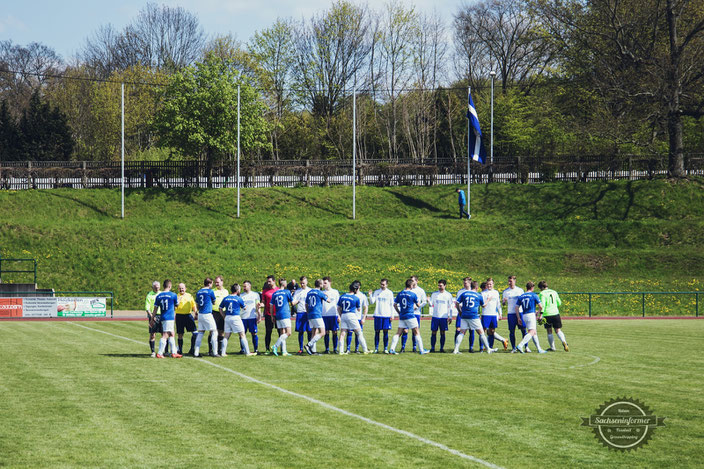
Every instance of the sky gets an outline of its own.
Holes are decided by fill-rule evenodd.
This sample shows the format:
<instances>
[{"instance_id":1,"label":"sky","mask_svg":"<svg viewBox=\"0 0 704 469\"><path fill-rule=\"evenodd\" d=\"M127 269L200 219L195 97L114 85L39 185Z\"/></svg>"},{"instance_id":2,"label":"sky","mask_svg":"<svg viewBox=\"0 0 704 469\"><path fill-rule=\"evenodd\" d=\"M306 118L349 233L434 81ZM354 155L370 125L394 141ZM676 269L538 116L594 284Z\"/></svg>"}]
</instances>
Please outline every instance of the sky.
<instances>
[{"instance_id":1,"label":"sky","mask_svg":"<svg viewBox=\"0 0 704 469\"><path fill-rule=\"evenodd\" d=\"M112 24L118 31L131 22L148 1L124 0L111 1L97 0L38 0L34 1L0 0L0 40L11 40L15 44L26 45L32 42L39 42L54 49L68 63L82 49L86 39L102 25ZM181 7L198 16L201 25L208 37L231 34L243 42L247 42L255 32L269 27L278 18L308 19L314 14L328 9L333 0L154 0L154 3ZM399 0L402 4L415 7L416 11L430 13L435 9L448 25L464 0ZM370 0L367 4L374 10L381 10L387 1Z\"/></svg>"}]
</instances>

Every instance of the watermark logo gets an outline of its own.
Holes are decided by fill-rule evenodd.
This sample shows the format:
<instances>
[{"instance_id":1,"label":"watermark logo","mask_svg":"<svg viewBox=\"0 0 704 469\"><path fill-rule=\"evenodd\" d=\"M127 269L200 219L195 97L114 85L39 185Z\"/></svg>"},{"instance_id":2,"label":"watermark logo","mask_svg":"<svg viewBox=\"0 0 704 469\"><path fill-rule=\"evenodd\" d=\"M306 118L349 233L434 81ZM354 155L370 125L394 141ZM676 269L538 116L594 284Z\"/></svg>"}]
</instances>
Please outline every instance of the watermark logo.
<instances>
[{"instance_id":1,"label":"watermark logo","mask_svg":"<svg viewBox=\"0 0 704 469\"><path fill-rule=\"evenodd\" d=\"M657 428L664 426L664 417L659 417L653 414L647 406L637 400L629 398L617 398L606 402L596 410L595 414L583 419L581 426L591 427L597 439L605 446L611 449L623 451L629 451L639 448L648 442Z\"/></svg>"}]
</instances>

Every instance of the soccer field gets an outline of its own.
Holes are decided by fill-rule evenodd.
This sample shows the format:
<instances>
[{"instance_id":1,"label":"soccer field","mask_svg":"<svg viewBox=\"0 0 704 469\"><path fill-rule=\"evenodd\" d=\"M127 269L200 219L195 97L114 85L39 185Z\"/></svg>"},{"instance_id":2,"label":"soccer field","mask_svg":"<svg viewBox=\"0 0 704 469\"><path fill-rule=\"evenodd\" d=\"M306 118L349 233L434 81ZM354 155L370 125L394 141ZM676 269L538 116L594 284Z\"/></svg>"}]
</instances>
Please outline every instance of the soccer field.
<instances>
[{"instance_id":1,"label":"soccer field","mask_svg":"<svg viewBox=\"0 0 704 469\"><path fill-rule=\"evenodd\" d=\"M135 467L139 466L220 467L599 467L701 467L704 454L704 389L702 343L704 320L593 320L565 322L565 331L572 351L545 354L437 354L259 357L232 355L240 346L231 340L230 356L223 358L150 359L145 322L0 322L0 388L1 392L0 467ZM647 405L659 417L666 417L665 427L657 428L649 443L636 451L621 452L605 448L581 422L609 399L629 396ZM423 339L429 344L429 324L422 324ZM372 330L366 331L367 342L373 344ZM541 330L541 344L546 347L545 333ZM288 349L296 343L294 333Z\"/></svg>"}]
</instances>

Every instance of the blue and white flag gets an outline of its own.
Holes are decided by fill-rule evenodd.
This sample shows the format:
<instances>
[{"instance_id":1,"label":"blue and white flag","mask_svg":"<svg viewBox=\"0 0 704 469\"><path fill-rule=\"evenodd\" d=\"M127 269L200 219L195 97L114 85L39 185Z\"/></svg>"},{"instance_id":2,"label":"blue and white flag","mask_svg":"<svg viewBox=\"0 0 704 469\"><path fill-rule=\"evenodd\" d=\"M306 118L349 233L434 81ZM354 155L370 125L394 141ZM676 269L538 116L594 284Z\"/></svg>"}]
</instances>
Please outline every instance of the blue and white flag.
<instances>
[{"instance_id":1,"label":"blue and white flag","mask_svg":"<svg viewBox=\"0 0 704 469\"><path fill-rule=\"evenodd\" d=\"M467 117L469 121L469 132L468 147L470 156L473 160L484 164L486 159L486 151L482 143L481 135L482 135L477 113L470 93L469 92Z\"/></svg>"}]
</instances>

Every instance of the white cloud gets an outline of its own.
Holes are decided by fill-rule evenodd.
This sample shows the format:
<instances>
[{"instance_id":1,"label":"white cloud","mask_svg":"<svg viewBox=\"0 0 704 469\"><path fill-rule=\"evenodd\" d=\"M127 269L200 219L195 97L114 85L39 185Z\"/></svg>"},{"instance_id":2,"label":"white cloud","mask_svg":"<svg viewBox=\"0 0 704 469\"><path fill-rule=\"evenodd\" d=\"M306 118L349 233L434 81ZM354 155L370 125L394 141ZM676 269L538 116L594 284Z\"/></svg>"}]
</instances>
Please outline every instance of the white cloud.
<instances>
[{"instance_id":1,"label":"white cloud","mask_svg":"<svg viewBox=\"0 0 704 469\"><path fill-rule=\"evenodd\" d=\"M0 34L9 34L13 32L26 31L27 27L23 22L14 16L9 14L2 17L0 17Z\"/></svg>"}]
</instances>

